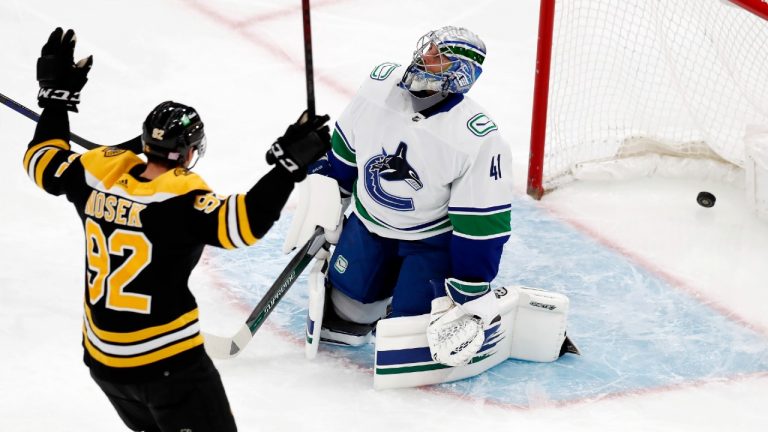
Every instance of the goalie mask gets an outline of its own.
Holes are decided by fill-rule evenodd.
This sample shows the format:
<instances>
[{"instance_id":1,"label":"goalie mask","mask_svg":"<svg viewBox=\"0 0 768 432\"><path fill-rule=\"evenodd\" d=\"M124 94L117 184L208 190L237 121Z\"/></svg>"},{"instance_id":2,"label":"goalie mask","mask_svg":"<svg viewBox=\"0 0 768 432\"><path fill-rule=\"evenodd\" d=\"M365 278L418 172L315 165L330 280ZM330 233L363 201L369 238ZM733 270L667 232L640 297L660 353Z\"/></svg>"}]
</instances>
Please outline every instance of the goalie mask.
<instances>
[{"instance_id":1,"label":"goalie mask","mask_svg":"<svg viewBox=\"0 0 768 432\"><path fill-rule=\"evenodd\" d=\"M412 62L406 71L402 79L401 85L412 92L438 92L445 96L449 93L466 93L470 89L482 72L482 66L486 53L486 48L484 43L478 36L466 29L458 27L447 26L428 33L421 37L413 54Z\"/></svg>"},{"instance_id":2,"label":"goalie mask","mask_svg":"<svg viewBox=\"0 0 768 432\"><path fill-rule=\"evenodd\" d=\"M206 147L206 138L204 132L204 125L195 109L185 105L171 101L166 101L156 106L147 117L143 125L142 139L143 153L176 163L184 167L189 149L197 150L198 158L204 155Z\"/></svg>"}]
</instances>

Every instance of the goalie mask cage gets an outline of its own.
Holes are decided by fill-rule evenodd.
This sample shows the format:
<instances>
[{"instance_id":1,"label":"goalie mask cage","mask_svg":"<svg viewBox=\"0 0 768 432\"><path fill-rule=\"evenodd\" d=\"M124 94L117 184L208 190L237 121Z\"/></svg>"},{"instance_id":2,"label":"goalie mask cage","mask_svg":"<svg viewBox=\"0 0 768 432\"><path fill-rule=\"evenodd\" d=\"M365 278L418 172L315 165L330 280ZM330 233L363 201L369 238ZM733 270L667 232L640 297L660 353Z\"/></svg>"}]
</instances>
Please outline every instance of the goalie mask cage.
<instances>
[{"instance_id":1,"label":"goalie mask cage","mask_svg":"<svg viewBox=\"0 0 768 432\"><path fill-rule=\"evenodd\" d=\"M541 0L539 31L528 178L528 193L538 199L546 192L574 179L579 168L594 163L612 163L652 154L671 156L675 159L709 159L742 167L744 163L744 135L747 124L768 124L768 3L759 0Z\"/></svg>"}]
</instances>

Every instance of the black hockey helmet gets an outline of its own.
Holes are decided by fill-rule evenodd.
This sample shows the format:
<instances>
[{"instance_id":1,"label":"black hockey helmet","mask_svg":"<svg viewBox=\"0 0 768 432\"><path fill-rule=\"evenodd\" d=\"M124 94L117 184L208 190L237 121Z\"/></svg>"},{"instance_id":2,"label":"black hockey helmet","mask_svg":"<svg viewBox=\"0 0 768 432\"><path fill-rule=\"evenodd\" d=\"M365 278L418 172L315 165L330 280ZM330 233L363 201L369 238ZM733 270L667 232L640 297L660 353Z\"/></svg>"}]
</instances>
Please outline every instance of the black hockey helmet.
<instances>
[{"instance_id":1,"label":"black hockey helmet","mask_svg":"<svg viewBox=\"0 0 768 432\"><path fill-rule=\"evenodd\" d=\"M172 101L166 101L154 108L147 117L143 125L142 142L143 150L145 154L157 157L184 165L187 153L190 148L196 149L200 158L204 155L206 147L206 140L204 132L204 126L199 115L194 108Z\"/></svg>"}]
</instances>

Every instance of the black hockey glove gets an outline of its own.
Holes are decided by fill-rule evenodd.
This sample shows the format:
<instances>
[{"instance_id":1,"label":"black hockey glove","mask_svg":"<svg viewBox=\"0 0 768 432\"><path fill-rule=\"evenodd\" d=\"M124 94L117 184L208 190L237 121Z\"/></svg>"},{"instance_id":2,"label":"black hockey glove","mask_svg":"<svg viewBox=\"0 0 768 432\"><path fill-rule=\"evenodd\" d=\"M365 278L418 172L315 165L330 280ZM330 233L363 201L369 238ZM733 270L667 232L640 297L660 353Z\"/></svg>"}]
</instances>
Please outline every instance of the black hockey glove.
<instances>
[{"instance_id":1,"label":"black hockey glove","mask_svg":"<svg viewBox=\"0 0 768 432\"><path fill-rule=\"evenodd\" d=\"M310 119L306 110L294 124L290 125L283 136L277 139L266 153L267 164L277 164L287 171L295 182L300 182L306 177L308 166L324 155L331 148L329 127L325 124L329 119L328 115L317 116Z\"/></svg>"},{"instance_id":2,"label":"black hockey glove","mask_svg":"<svg viewBox=\"0 0 768 432\"><path fill-rule=\"evenodd\" d=\"M40 85L40 90L38 94L38 105L42 108L54 106L61 106L70 111L78 112L76 105L80 102L80 92L87 81L87 75L92 66L93 60L92 55L82 59L75 64L73 58L76 41L75 32L70 29L65 34L61 28L56 28L51 34L47 42L42 48L41 56L37 62L37 79Z\"/></svg>"}]
</instances>

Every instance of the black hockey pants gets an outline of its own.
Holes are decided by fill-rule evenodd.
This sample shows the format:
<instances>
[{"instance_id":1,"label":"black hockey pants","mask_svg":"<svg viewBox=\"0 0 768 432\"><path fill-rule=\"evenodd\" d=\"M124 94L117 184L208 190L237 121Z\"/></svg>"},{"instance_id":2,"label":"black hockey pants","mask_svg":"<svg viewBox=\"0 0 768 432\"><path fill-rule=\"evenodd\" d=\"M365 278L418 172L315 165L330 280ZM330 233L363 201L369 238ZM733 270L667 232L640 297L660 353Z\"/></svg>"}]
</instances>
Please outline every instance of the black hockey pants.
<instances>
[{"instance_id":1,"label":"black hockey pants","mask_svg":"<svg viewBox=\"0 0 768 432\"><path fill-rule=\"evenodd\" d=\"M196 365L159 380L142 383L128 384L109 382L91 376L104 392L125 424L133 431L160 432L178 432L182 431L199 432L236 432L236 425L218 372L209 358L206 356Z\"/></svg>"}]
</instances>

